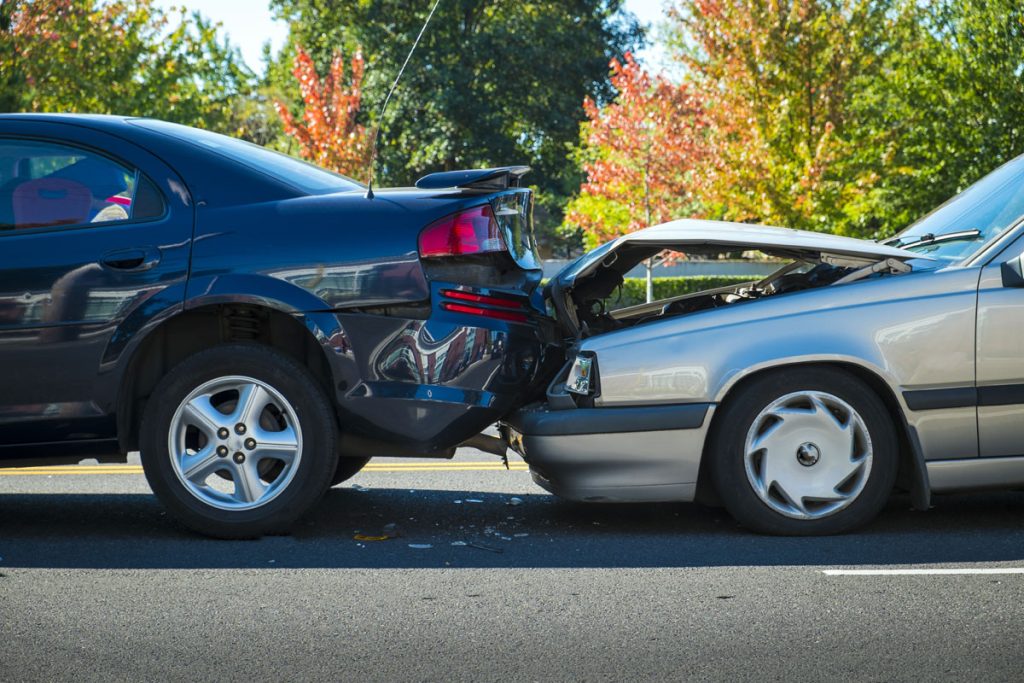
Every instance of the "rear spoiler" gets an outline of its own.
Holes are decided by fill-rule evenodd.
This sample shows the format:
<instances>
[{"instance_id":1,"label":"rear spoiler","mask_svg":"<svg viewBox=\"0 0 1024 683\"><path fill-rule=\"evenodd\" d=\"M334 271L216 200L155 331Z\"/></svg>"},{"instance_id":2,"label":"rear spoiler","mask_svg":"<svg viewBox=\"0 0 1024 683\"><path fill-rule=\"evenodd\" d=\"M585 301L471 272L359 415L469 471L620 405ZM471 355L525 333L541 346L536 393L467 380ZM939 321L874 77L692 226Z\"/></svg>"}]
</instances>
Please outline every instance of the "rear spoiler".
<instances>
[{"instance_id":1,"label":"rear spoiler","mask_svg":"<svg viewBox=\"0 0 1024 683\"><path fill-rule=\"evenodd\" d=\"M500 190L519 186L521 177L531 170L529 166L508 166L488 169L462 170L433 173L420 178L415 184L418 189L433 190L456 188L491 190Z\"/></svg>"}]
</instances>

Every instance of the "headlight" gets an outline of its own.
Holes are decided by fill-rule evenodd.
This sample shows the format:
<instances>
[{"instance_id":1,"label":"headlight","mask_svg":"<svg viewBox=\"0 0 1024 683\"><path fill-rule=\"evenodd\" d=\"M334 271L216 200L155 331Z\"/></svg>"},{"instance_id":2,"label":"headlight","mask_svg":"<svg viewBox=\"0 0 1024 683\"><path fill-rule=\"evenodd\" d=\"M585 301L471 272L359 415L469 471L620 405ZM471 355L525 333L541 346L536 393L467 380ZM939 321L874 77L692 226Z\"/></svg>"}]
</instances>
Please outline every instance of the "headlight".
<instances>
[{"instance_id":1,"label":"headlight","mask_svg":"<svg viewBox=\"0 0 1024 683\"><path fill-rule=\"evenodd\" d=\"M575 360L569 373L566 383L566 390L573 393L584 395L590 394L592 387L592 377L594 365L594 359L590 356L578 355Z\"/></svg>"}]
</instances>

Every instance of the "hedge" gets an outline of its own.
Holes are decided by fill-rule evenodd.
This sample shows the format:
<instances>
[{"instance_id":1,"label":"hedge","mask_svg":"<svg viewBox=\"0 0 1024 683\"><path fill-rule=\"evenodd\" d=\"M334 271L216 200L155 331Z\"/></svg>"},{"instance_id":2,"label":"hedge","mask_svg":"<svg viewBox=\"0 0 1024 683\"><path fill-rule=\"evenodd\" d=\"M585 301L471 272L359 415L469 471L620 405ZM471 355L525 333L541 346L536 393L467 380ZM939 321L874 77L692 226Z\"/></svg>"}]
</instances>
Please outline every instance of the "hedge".
<instances>
[{"instance_id":1,"label":"hedge","mask_svg":"<svg viewBox=\"0 0 1024 683\"><path fill-rule=\"evenodd\" d=\"M654 300L664 299L696 292L747 282L758 279L756 275L734 276L698 276L653 278ZM626 278L621 288L610 296L608 302L609 309L616 309L646 302L646 278Z\"/></svg>"}]
</instances>

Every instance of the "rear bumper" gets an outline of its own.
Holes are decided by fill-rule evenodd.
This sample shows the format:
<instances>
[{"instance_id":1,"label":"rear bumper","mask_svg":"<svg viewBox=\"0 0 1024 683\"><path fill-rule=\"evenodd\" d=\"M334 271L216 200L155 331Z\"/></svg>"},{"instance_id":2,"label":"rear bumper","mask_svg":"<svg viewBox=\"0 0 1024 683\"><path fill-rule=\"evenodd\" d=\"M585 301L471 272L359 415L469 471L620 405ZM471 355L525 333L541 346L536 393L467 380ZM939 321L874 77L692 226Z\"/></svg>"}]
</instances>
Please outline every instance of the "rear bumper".
<instances>
[{"instance_id":1,"label":"rear bumper","mask_svg":"<svg viewBox=\"0 0 1024 683\"><path fill-rule=\"evenodd\" d=\"M456 446L539 395L552 373L564 362L561 349L551 343L541 325L507 323L495 320L482 320L476 325L477 317L435 314L424 320L361 314L338 314L347 342L345 353L331 356L336 388L336 401L344 424L358 433L425 452L436 452Z\"/></svg>"},{"instance_id":2,"label":"rear bumper","mask_svg":"<svg viewBox=\"0 0 1024 683\"><path fill-rule=\"evenodd\" d=\"M701 457L714 404L705 404L552 410L545 404L535 404L515 413L504 422L509 443L528 463L535 482L553 493L573 500L620 502L687 501L694 499Z\"/></svg>"}]
</instances>

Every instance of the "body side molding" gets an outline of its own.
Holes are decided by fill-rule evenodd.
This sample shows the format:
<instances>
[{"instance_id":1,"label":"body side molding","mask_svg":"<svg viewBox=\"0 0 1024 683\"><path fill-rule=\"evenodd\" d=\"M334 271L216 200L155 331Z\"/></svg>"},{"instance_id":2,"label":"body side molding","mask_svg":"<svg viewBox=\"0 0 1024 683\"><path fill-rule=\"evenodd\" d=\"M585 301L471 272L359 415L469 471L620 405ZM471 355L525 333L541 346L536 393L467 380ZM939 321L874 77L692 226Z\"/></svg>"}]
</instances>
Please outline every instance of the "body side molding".
<instances>
[{"instance_id":1,"label":"body side molding","mask_svg":"<svg viewBox=\"0 0 1024 683\"><path fill-rule=\"evenodd\" d=\"M1005 489L1024 485L1024 456L1011 457L977 458L954 460L930 461L926 464L931 490L938 493L976 491L991 489Z\"/></svg>"}]
</instances>

